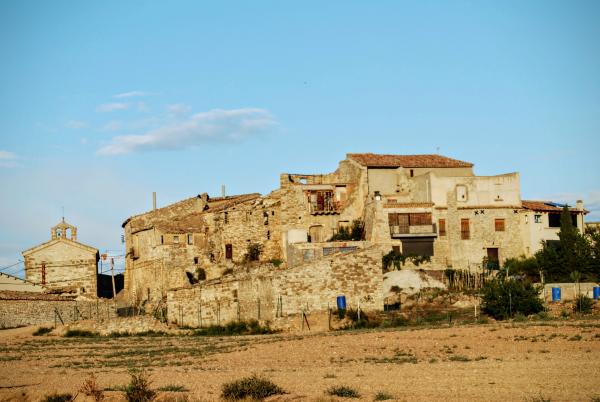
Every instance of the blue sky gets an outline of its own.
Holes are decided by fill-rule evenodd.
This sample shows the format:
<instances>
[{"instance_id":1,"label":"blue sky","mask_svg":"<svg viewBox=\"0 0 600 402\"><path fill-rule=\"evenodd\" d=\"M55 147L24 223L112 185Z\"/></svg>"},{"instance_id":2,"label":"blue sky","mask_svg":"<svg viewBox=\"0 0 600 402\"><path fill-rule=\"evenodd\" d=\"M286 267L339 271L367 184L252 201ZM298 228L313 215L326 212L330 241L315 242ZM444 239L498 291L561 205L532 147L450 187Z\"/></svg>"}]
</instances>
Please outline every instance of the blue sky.
<instances>
[{"instance_id":1,"label":"blue sky","mask_svg":"<svg viewBox=\"0 0 600 402\"><path fill-rule=\"evenodd\" d=\"M119 250L122 220L151 208L151 192L157 191L159 206L206 191L216 196L224 183L228 193L267 192L277 187L280 172L331 172L348 151L408 154L435 152L474 163L477 174L488 175L520 171L523 198L570 202L582 197L591 213L587 218L600 221L600 3L595 1L413 2L303 1L144 2L140 1L54 2L4 1L0 3L0 189L0 267L18 261L21 251L49 238L49 228L60 220L62 206L68 221L79 227L80 240L103 250Z\"/></svg>"}]
</instances>

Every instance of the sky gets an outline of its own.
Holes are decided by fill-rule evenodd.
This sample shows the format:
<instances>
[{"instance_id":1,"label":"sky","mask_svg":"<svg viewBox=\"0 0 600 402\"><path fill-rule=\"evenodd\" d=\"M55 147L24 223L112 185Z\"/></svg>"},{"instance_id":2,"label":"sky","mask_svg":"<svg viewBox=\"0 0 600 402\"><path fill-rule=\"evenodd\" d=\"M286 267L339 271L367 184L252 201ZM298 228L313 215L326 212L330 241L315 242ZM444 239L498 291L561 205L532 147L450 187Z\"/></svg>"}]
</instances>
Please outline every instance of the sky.
<instances>
[{"instance_id":1,"label":"sky","mask_svg":"<svg viewBox=\"0 0 600 402\"><path fill-rule=\"evenodd\" d=\"M79 240L106 252L121 254L121 223L129 216L152 209L152 192L157 191L158 207L204 192L219 196L223 184L228 194L259 192L265 194L278 187L280 173L322 173L334 171L346 153L440 154L474 163L478 176L520 171L522 198L574 203L581 198L590 212L586 220L600 220L600 2L594 1L326 1L170 1L51 1L5 0L0 7L0 268L19 262L22 251L50 239L50 228L63 217L78 228ZM22 275L22 264L7 272Z\"/></svg>"}]
</instances>

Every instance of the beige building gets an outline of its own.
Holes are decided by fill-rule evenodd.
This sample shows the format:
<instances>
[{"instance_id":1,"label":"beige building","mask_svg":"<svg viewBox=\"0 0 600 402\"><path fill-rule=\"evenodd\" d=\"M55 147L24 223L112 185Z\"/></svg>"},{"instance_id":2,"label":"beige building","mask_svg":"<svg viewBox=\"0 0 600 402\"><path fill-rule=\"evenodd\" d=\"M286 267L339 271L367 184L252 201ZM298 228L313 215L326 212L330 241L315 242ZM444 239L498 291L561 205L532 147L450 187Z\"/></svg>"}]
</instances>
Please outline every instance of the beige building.
<instances>
[{"instance_id":1,"label":"beige building","mask_svg":"<svg viewBox=\"0 0 600 402\"><path fill-rule=\"evenodd\" d=\"M371 301L373 306L383 305L383 295L365 294L381 287L360 288L361 275L381 271L381 256L392 250L405 254L430 257L419 268L431 270L457 269L477 271L494 266L509 258L533 254L540 246L541 241L554 239L557 230L550 224L559 207L544 211L521 199L520 178L518 172L478 177L473 170L473 164L438 155L402 155L348 154L335 172L324 174L280 174L280 188L267 195L252 194L214 198L203 194L129 218L123 223L127 248L125 289L130 298L137 300L164 300L170 288L206 289L196 281L205 280L219 287L219 292L242 294L239 283L232 279L248 272L253 264L262 268L261 296L281 294L289 283L299 284L298 279L318 266L325 269L319 284L308 274L306 286L299 286L294 300L314 300L314 285L330 296L338 292ZM334 281L339 268L335 262L343 256L349 260L375 261L376 267L357 268L352 280ZM331 241L333 236L344 228L350 228L356 220L363 226L363 237L354 241ZM579 228L583 226L583 204L578 204L573 213ZM548 218L548 226L532 226L538 213ZM251 262L252 248L258 247L257 261ZM265 272L272 272L270 279L264 279ZM402 268L415 268L410 262ZM320 306L336 301L327 299ZM233 307L237 296L230 300Z\"/></svg>"},{"instance_id":2,"label":"beige building","mask_svg":"<svg viewBox=\"0 0 600 402\"><path fill-rule=\"evenodd\" d=\"M95 298L97 294L97 265L99 258L98 250L77 241L77 228L67 223L63 220L51 229L51 240L22 252L25 262L25 272L27 281L53 291L68 293Z\"/></svg>"}]
</instances>

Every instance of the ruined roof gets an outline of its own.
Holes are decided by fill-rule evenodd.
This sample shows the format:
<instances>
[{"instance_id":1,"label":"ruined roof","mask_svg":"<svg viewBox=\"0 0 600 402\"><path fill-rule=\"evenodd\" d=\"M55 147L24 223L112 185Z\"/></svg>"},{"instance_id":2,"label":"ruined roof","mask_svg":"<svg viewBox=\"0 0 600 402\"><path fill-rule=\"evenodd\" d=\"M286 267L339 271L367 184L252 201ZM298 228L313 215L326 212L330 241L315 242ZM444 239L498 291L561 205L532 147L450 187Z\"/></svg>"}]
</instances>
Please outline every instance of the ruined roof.
<instances>
[{"instance_id":1,"label":"ruined roof","mask_svg":"<svg viewBox=\"0 0 600 402\"><path fill-rule=\"evenodd\" d=\"M243 194L221 197L208 198L208 212L214 212L226 208L228 208L238 203L243 202L260 197L260 193L251 193L247 194ZM202 198L202 194L200 194L187 198L165 206L139 214L131 216L122 223L123 229L129 221L136 218L166 210L171 208L191 201L198 198ZM226 204L226 207L222 206Z\"/></svg>"},{"instance_id":2,"label":"ruined roof","mask_svg":"<svg viewBox=\"0 0 600 402\"><path fill-rule=\"evenodd\" d=\"M525 209L544 212L561 212L563 208L562 204L550 201L530 200L522 200L522 207ZM577 209L569 206L569 209L572 210L577 211ZM584 209L583 212L587 214L589 211Z\"/></svg>"},{"instance_id":3,"label":"ruined roof","mask_svg":"<svg viewBox=\"0 0 600 402\"><path fill-rule=\"evenodd\" d=\"M429 168L450 168L473 167L472 163L462 161L435 154L411 155L393 155L366 153L356 154L349 153L346 157L355 161L364 166L371 167L382 167Z\"/></svg>"}]
</instances>

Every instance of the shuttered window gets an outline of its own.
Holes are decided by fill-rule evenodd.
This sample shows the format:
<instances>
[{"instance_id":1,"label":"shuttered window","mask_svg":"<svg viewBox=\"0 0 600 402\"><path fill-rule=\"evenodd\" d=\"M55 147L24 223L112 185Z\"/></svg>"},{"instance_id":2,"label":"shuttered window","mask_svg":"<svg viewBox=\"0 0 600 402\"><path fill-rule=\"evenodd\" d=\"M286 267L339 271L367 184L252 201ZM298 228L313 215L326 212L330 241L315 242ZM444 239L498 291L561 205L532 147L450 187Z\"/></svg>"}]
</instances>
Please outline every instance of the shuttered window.
<instances>
[{"instance_id":1,"label":"shuttered window","mask_svg":"<svg viewBox=\"0 0 600 402\"><path fill-rule=\"evenodd\" d=\"M461 219L461 239L466 240L470 239L470 228L469 219Z\"/></svg>"},{"instance_id":2,"label":"shuttered window","mask_svg":"<svg viewBox=\"0 0 600 402\"><path fill-rule=\"evenodd\" d=\"M439 230L439 236L446 236L446 224L445 219L439 219L439 224L438 222Z\"/></svg>"},{"instance_id":3,"label":"shuttered window","mask_svg":"<svg viewBox=\"0 0 600 402\"><path fill-rule=\"evenodd\" d=\"M505 231L505 220L503 219L495 219L495 231L499 232L504 231Z\"/></svg>"}]
</instances>

